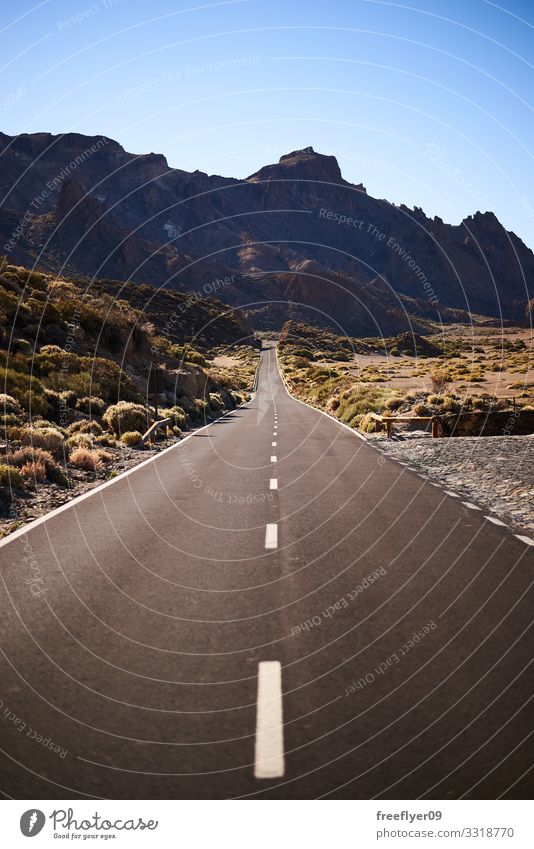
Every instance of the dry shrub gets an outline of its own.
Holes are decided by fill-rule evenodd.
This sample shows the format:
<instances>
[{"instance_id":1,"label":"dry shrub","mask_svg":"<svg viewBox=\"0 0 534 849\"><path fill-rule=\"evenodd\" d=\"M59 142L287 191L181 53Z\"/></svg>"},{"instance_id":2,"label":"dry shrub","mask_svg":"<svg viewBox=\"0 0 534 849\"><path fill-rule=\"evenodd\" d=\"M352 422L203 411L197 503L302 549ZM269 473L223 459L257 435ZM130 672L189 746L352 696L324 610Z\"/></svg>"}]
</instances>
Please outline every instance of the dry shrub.
<instances>
[{"instance_id":1,"label":"dry shrub","mask_svg":"<svg viewBox=\"0 0 534 849\"><path fill-rule=\"evenodd\" d=\"M432 414L431 411L427 405L423 403L414 404L413 411L416 416L428 416Z\"/></svg>"},{"instance_id":2,"label":"dry shrub","mask_svg":"<svg viewBox=\"0 0 534 849\"><path fill-rule=\"evenodd\" d=\"M23 488L24 482L22 475L19 471L6 464L0 464L0 486L18 489Z\"/></svg>"},{"instance_id":3,"label":"dry shrub","mask_svg":"<svg viewBox=\"0 0 534 849\"><path fill-rule=\"evenodd\" d=\"M76 410L77 410L86 414L100 417L105 411L107 404L102 398L95 396L87 396L78 399L75 404Z\"/></svg>"},{"instance_id":4,"label":"dry shrub","mask_svg":"<svg viewBox=\"0 0 534 849\"><path fill-rule=\"evenodd\" d=\"M57 457L62 457L64 452L64 438L60 431L54 428L47 427L43 428L27 427L22 430L21 437L21 442L23 446L30 446L36 449L39 448L50 452Z\"/></svg>"},{"instance_id":5,"label":"dry shrub","mask_svg":"<svg viewBox=\"0 0 534 849\"><path fill-rule=\"evenodd\" d=\"M139 431L144 432L147 427L147 411L144 406L131 402L121 401L116 404L108 407L103 416L103 420L114 433L118 435L132 431Z\"/></svg>"},{"instance_id":6,"label":"dry shrub","mask_svg":"<svg viewBox=\"0 0 534 849\"><path fill-rule=\"evenodd\" d=\"M8 457L8 463L12 466L21 468L28 463L42 463L45 468L46 478L50 481L65 487L68 482L60 466L52 456L50 452L42 449L28 446L19 449Z\"/></svg>"},{"instance_id":7,"label":"dry shrub","mask_svg":"<svg viewBox=\"0 0 534 849\"><path fill-rule=\"evenodd\" d=\"M68 447L73 449L79 447L90 449L93 447L93 438L90 434L79 432L74 434L68 438L67 443Z\"/></svg>"},{"instance_id":8,"label":"dry shrub","mask_svg":"<svg viewBox=\"0 0 534 849\"><path fill-rule=\"evenodd\" d=\"M394 411L398 409L402 406L404 402L404 398L395 396L386 399L384 403L384 409L387 411Z\"/></svg>"},{"instance_id":9,"label":"dry shrub","mask_svg":"<svg viewBox=\"0 0 534 849\"><path fill-rule=\"evenodd\" d=\"M42 459L37 461L31 461L24 464L21 468L21 473L24 478L40 482L44 481L46 478L46 467Z\"/></svg>"},{"instance_id":10,"label":"dry shrub","mask_svg":"<svg viewBox=\"0 0 534 849\"><path fill-rule=\"evenodd\" d=\"M139 431L128 431L130 432L123 433L121 437L121 442L125 445L129 447L133 447L141 441L142 435Z\"/></svg>"},{"instance_id":11,"label":"dry shrub","mask_svg":"<svg viewBox=\"0 0 534 849\"><path fill-rule=\"evenodd\" d=\"M114 457L112 453L103 449L97 449L96 452L99 458L103 463L107 463L112 461Z\"/></svg>"},{"instance_id":12,"label":"dry shrub","mask_svg":"<svg viewBox=\"0 0 534 849\"><path fill-rule=\"evenodd\" d=\"M108 433L97 436L95 439L96 444L108 447L116 447L116 440L114 436Z\"/></svg>"},{"instance_id":13,"label":"dry shrub","mask_svg":"<svg viewBox=\"0 0 534 849\"><path fill-rule=\"evenodd\" d=\"M86 471L96 472L100 468L102 461L97 451L92 451L82 447L77 448L70 454L69 459L70 464L79 469Z\"/></svg>"},{"instance_id":14,"label":"dry shrub","mask_svg":"<svg viewBox=\"0 0 534 849\"><path fill-rule=\"evenodd\" d=\"M432 388L435 393L441 393L446 383L450 381L449 373L443 369L436 368L429 372L429 377Z\"/></svg>"},{"instance_id":15,"label":"dry shrub","mask_svg":"<svg viewBox=\"0 0 534 849\"><path fill-rule=\"evenodd\" d=\"M93 420L84 419L71 423L66 429L67 435L72 435L76 433L90 433L94 435L99 435L103 433L101 425Z\"/></svg>"},{"instance_id":16,"label":"dry shrub","mask_svg":"<svg viewBox=\"0 0 534 849\"><path fill-rule=\"evenodd\" d=\"M0 412L3 414L13 414L17 416L23 416L23 410L20 404L14 397L4 393L0 393Z\"/></svg>"}]
</instances>

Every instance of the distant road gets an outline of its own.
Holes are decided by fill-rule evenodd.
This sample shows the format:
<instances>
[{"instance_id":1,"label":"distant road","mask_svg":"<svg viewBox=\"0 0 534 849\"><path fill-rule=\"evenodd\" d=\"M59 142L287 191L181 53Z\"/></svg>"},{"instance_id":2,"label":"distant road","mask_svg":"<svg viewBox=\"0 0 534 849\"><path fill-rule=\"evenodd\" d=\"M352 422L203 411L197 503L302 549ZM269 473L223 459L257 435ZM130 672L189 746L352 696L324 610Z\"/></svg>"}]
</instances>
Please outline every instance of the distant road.
<instances>
[{"instance_id":1,"label":"distant road","mask_svg":"<svg viewBox=\"0 0 534 849\"><path fill-rule=\"evenodd\" d=\"M291 398L282 384L273 348L262 354L257 393L251 401L146 463L1 544L0 659L1 790L13 798L315 798L483 798L532 796L533 656L532 626L534 549L471 507L381 453L334 420Z\"/></svg>"}]
</instances>

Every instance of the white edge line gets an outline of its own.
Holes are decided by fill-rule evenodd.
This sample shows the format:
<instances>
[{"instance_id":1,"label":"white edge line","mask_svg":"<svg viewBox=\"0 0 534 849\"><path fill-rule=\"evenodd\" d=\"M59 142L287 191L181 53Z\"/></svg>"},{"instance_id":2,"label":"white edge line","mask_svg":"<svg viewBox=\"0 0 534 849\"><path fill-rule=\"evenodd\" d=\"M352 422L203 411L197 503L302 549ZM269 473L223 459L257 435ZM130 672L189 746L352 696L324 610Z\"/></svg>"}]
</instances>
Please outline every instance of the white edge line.
<instances>
[{"instance_id":1,"label":"white edge line","mask_svg":"<svg viewBox=\"0 0 534 849\"><path fill-rule=\"evenodd\" d=\"M515 533L515 537L519 540L527 545L532 546L534 546L534 540L527 536L516 534Z\"/></svg>"},{"instance_id":2,"label":"white edge line","mask_svg":"<svg viewBox=\"0 0 534 849\"><path fill-rule=\"evenodd\" d=\"M179 447L190 438L249 403L255 398L256 390L255 388L248 400L205 425L196 429L182 439L152 457L150 457L113 478L73 498L64 504L28 523L0 539L0 548L27 534L40 525L69 509L74 508L83 501L133 474L145 466ZM261 361L260 357L257 367L253 386L257 386L257 378Z\"/></svg>"},{"instance_id":3,"label":"white edge line","mask_svg":"<svg viewBox=\"0 0 534 849\"><path fill-rule=\"evenodd\" d=\"M474 504L470 502L462 502L462 505L469 509L478 511L482 509L481 508Z\"/></svg>"},{"instance_id":4,"label":"white edge line","mask_svg":"<svg viewBox=\"0 0 534 849\"><path fill-rule=\"evenodd\" d=\"M278 778L283 776L285 771L283 729L282 684L281 665L279 661L264 661L259 663L258 672L258 686L257 699L254 776L259 779Z\"/></svg>"},{"instance_id":5,"label":"white edge line","mask_svg":"<svg viewBox=\"0 0 534 849\"><path fill-rule=\"evenodd\" d=\"M505 527L507 527L506 523L495 517L490 516L486 515L484 518L494 524L498 526Z\"/></svg>"},{"instance_id":6,"label":"white edge line","mask_svg":"<svg viewBox=\"0 0 534 849\"><path fill-rule=\"evenodd\" d=\"M291 399L316 412L327 417L331 420L335 422L340 426L346 429L355 436L366 443L375 448L374 444L355 429L352 428L347 425L334 416L307 403L302 401L291 394L289 390L284 376L278 362L278 358L277 347L275 353L278 370L287 394Z\"/></svg>"}]
</instances>

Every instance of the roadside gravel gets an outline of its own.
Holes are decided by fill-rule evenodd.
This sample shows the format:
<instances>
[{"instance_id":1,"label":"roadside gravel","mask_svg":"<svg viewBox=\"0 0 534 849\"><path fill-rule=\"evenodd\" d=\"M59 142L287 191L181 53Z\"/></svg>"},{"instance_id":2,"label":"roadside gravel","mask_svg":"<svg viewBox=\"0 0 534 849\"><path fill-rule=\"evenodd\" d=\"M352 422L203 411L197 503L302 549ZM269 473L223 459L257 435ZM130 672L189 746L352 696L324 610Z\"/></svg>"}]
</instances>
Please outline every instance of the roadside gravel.
<instances>
[{"instance_id":1,"label":"roadside gravel","mask_svg":"<svg viewBox=\"0 0 534 849\"><path fill-rule=\"evenodd\" d=\"M413 467L478 505L519 529L534 533L534 435L526 436L486 437L462 437L446 439L414 438L391 440L380 439L375 442L386 454L400 460L408 461Z\"/></svg>"}]
</instances>

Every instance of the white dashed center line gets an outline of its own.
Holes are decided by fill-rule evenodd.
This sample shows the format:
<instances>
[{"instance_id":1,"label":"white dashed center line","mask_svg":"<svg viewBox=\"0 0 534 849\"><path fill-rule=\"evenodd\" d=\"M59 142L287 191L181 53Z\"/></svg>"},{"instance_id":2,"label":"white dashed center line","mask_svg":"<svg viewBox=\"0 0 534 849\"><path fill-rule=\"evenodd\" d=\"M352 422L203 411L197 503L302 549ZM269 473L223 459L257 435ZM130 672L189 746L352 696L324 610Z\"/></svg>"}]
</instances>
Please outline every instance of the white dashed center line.
<instances>
[{"instance_id":1,"label":"white dashed center line","mask_svg":"<svg viewBox=\"0 0 534 849\"><path fill-rule=\"evenodd\" d=\"M265 540L265 549L276 549L278 546L278 525L275 523L266 525Z\"/></svg>"},{"instance_id":2,"label":"white dashed center line","mask_svg":"<svg viewBox=\"0 0 534 849\"><path fill-rule=\"evenodd\" d=\"M273 441L272 443L272 447L276 447L277 444L276 441Z\"/></svg>"},{"instance_id":3,"label":"white dashed center line","mask_svg":"<svg viewBox=\"0 0 534 849\"><path fill-rule=\"evenodd\" d=\"M278 488L278 479L274 478L276 479L270 479L270 490L277 490Z\"/></svg>"},{"instance_id":4,"label":"white dashed center line","mask_svg":"<svg viewBox=\"0 0 534 849\"><path fill-rule=\"evenodd\" d=\"M271 455L271 463L276 463L277 461L277 457L275 455Z\"/></svg>"},{"instance_id":5,"label":"white dashed center line","mask_svg":"<svg viewBox=\"0 0 534 849\"><path fill-rule=\"evenodd\" d=\"M285 768L284 759L283 724L281 664L277 661L267 661L259 663L258 678L254 776L259 779L283 777Z\"/></svg>"}]
</instances>

